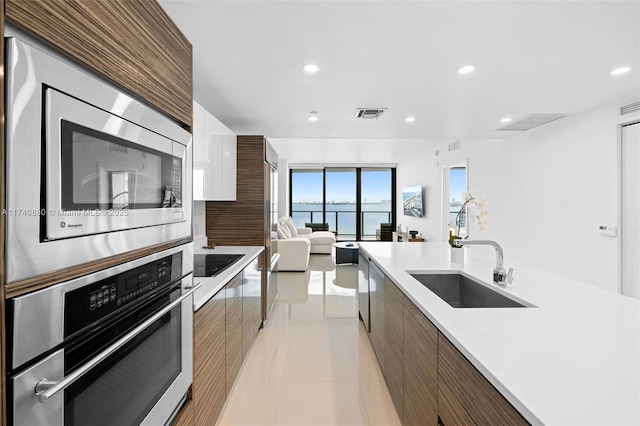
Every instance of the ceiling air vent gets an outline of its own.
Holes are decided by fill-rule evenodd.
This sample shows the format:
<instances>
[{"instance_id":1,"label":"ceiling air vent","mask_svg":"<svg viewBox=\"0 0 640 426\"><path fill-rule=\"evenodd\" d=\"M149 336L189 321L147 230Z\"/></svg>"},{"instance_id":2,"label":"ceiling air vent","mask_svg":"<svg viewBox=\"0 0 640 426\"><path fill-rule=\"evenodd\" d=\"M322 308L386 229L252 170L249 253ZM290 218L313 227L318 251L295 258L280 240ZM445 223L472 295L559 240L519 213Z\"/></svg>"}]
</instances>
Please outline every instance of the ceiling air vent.
<instances>
[{"instance_id":1,"label":"ceiling air vent","mask_svg":"<svg viewBox=\"0 0 640 426\"><path fill-rule=\"evenodd\" d=\"M502 127L496 130L524 131L543 125L562 118L566 117L566 114L531 114L520 119L512 122L507 125Z\"/></svg>"},{"instance_id":2,"label":"ceiling air vent","mask_svg":"<svg viewBox=\"0 0 640 426\"><path fill-rule=\"evenodd\" d=\"M640 111L640 101L636 102L621 106L619 109L619 115L621 116L639 111Z\"/></svg>"},{"instance_id":3,"label":"ceiling air vent","mask_svg":"<svg viewBox=\"0 0 640 426\"><path fill-rule=\"evenodd\" d=\"M358 108L356 111L355 118L358 119L378 119L388 108Z\"/></svg>"}]
</instances>

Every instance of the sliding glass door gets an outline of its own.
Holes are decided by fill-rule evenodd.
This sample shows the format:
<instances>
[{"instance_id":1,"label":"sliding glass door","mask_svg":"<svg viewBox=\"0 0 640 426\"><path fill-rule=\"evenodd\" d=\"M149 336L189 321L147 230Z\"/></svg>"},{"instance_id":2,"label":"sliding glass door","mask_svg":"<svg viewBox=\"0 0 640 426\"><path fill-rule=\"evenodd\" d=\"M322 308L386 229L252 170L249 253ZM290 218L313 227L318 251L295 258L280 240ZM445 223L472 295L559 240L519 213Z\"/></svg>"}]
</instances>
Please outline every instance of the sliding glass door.
<instances>
[{"instance_id":1,"label":"sliding glass door","mask_svg":"<svg viewBox=\"0 0 640 426\"><path fill-rule=\"evenodd\" d=\"M396 204L391 200L395 198L392 194L392 174L390 169L362 169L361 174L361 182L360 186L361 190L361 235L360 240L375 240L381 238L380 234L381 224L386 223L392 224L392 207Z\"/></svg>"},{"instance_id":2,"label":"sliding glass door","mask_svg":"<svg viewBox=\"0 0 640 426\"><path fill-rule=\"evenodd\" d=\"M290 185L290 208L291 216L296 227L304 227L306 223L325 223L324 214L324 169L310 170L302 169L291 173Z\"/></svg>"},{"instance_id":3,"label":"sliding glass door","mask_svg":"<svg viewBox=\"0 0 640 426\"><path fill-rule=\"evenodd\" d=\"M357 197L356 190L356 168L332 168L325 170L326 184L326 196L325 203L326 221L329 225L329 229L337 231L340 240L356 240Z\"/></svg>"},{"instance_id":4,"label":"sliding glass door","mask_svg":"<svg viewBox=\"0 0 640 426\"><path fill-rule=\"evenodd\" d=\"M390 227L395 227L395 168L358 168L347 168L299 169L292 168L290 172L290 209L292 217L297 227L310 226L318 229L324 226L336 233L338 240L343 241L375 240L380 238L381 224L391 224Z\"/></svg>"}]
</instances>

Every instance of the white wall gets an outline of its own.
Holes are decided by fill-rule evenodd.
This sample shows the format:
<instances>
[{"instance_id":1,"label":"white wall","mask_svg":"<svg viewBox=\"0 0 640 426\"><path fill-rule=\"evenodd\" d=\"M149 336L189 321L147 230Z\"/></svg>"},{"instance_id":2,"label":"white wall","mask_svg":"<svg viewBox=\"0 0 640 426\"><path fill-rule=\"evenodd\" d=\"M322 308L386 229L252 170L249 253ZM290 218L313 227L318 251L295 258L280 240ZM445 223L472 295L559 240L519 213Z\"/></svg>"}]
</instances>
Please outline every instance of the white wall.
<instances>
[{"instance_id":1,"label":"white wall","mask_svg":"<svg viewBox=\"0 0 640 426\"><path fill-rule=\"evenodd\" d=\"M598 229L599 225L617 225L617 123L616 106L612 105L581 113L499 141L461 140L461 149L449 152L446 143L427 150L398 165L398 190L405 186L422 185L426 187L426 215L423 219L406 217L401 214L401 199L398 200L398 222L423 232L430 241L443 241L442 184L442 169L435 164L439 160L441 166L468 158L469 187L475 190L475 195L486 196L488 203L488 230L481 234L470 227L470 237L496 239L505 249L505 263L507 267L510 259L613 291L618 290L617 239L601 236ZM441 154L436 158L435 149Z\"/></svg>"},{"instance_id":2,"label":"white wall","mask_svg":"<svg viewBox=\"0 0 640 426\"><path fill-rule=\"evenodd\" d=\"M422 140L414 139L341 139L269 138L270 143L278 153L280 157L286 158L289 164L355 164L396 163L414 152L421 151L440 142L439 140L426 139Z\"/></svg>"},{"instance_id":3,"label":"white wall","mask_svg":"<svg viewBox=\"0 0 640 426\"><path fill-rule=\"evenodd\" d=\"M491 187L499 182L492 173L478 173L481 171L492 168L492 160L499 152L502 142L494 140L462 140L460 143L461 149L449 152L448 145L451 141L445 142L433 148L413 156L409 160L399 163L397 170L397 223L402 224L403 230L408 225L410 230L419 230L428 241L445 241L443 195L443 167L450 166L458 163L462 160L469 160L469 187L478 189ZM424 189L425 214L423 218L417 218L403 215L403 209L401 195L402 188L414 185L422 185ZM482 191L475 191L479 197L483 195ZM469 232L474 236L473 227Z\"/></svg>"}]
</instances>

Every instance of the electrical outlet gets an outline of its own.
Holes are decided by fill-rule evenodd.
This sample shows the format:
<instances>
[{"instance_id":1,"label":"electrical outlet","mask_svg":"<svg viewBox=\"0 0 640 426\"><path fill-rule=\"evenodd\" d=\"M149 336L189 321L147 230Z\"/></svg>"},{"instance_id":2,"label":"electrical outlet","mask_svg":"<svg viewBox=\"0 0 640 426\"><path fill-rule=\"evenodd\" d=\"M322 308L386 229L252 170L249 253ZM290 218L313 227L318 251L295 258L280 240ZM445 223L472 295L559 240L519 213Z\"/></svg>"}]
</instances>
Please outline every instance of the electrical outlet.
<instances>
[{"instance_id":1,"label":"electrical outlet","mask_svg":"<svg viewBox=\"0 0 640 426\"><path fill-rule=\"evenodd\" d=\"M599 226L599 228L601 236L610 237L616 237L617 235L617 226L609 226L601 225L603 226Z\"/></svg>"}]
</instances>

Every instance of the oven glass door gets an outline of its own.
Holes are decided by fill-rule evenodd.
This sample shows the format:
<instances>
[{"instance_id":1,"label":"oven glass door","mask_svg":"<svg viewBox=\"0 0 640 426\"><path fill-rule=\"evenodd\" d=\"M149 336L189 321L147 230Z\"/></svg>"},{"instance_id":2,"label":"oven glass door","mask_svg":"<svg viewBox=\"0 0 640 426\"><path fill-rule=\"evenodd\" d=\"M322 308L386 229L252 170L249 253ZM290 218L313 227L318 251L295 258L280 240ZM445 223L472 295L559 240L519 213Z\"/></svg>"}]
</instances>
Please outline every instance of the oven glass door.
<instances>
[{"instance_id":1,"label":"oven glass door","mask_svg":"<svg viewBox=\"0 0 640 426\"><path fill-rule=\"evenodd\" d=\"M78 425L137 425L142 422L181 372L181 305L172 310L72 385L65 390L64 403L64 422L65 426ZM65 363L71 357L65 354Z\"/></svg>"},{"instance_id":2,"label":"oven glass door","mask_svg":"<svg viewBox=\"0 0 640 426\"><path fill-rule=\"evenodd\" d=\"M163 425L170 419L184 397L192 380L192 299L181 294L182 290L180 286L167 294L107 325L92 328L70 339L63 347L12 378L12 406L10 424L21 425L81 426L88 425ZM66 388L57 390L48 400L39 400L45 390L37 388L43 380L52 380L57 387L66 379L72 380ZM190 275L180 281L181 285L191 281ZM130 339L129 333L136 333ZM158 315L156 320L149 319Z\"/></svg>"},{"instance_id":3,"label":"oven glass door","mask_svg":"<svg viewBox=\"0 0 640 426\"><path fill-rule=\"evenodd\" d=\"M56 239L157 225L185 220L182 208L186 149L184 145L48 87L46 91L46 200L46 239Z\"/></svg>"}]
</instances>

